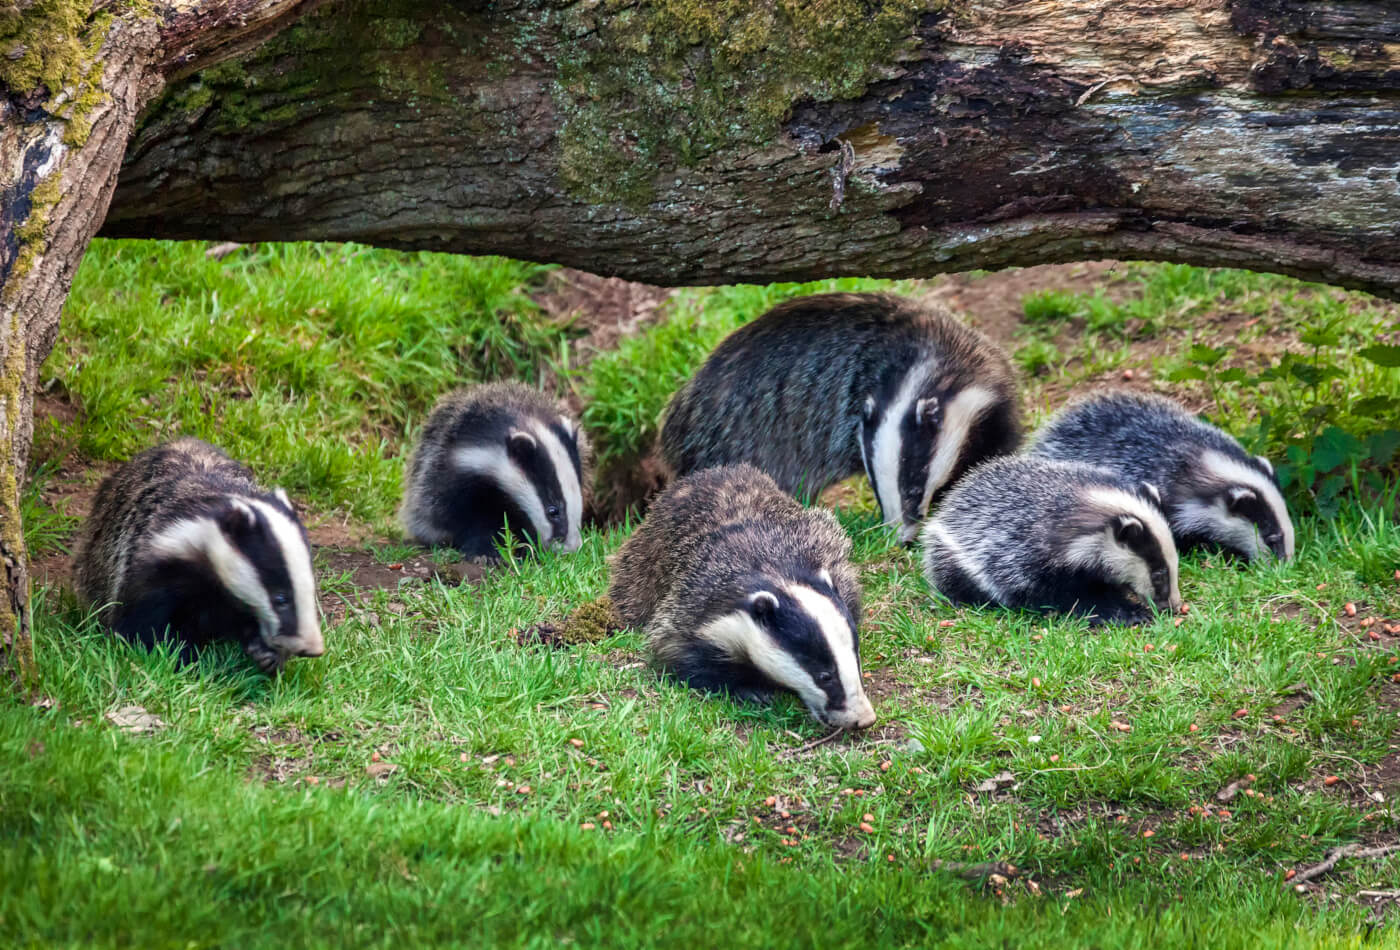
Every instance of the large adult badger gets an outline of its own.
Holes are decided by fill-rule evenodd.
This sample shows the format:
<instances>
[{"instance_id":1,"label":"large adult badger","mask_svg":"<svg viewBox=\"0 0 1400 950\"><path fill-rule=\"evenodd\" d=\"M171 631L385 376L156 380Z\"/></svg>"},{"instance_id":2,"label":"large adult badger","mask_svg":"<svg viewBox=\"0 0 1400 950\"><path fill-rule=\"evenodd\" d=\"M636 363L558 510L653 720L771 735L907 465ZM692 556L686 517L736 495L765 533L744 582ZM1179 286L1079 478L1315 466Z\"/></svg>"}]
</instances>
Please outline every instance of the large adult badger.
<instances>
[{"instance_id":1,"label":"large adult badger","mask_svg":"<svg viewBox=\"0 0 1400 950\"><path fill-rule=\"evenodd\" d=\"M748 464L711 468L676 481L654 500L643 523L613 559L610 595L623 622L646 632L655 665L696 689L727 692L742 699L766 703L780 688L797 693L818 721L845 728L865 728L876 719L862 686L857 628L861 590L849 560L850 539L828 511L801 507L766 475Z\"/></svg>"},{"instance_id":2,"label":"large adult badger","mask_svg":"<svg viewBox=\"0 0 1400 950\"><path fill-rule=\"evenodd\" d=\"M324 652L310 551L306 533L284 492L262 490L250 471L211 445L194 438L183 438L139 453L101 483L80 541L74 565L77 591L121 637L149 647L172 633L187 660L202 646L214 640L235 640L264 672L276 672L290 655L319 656Z\"/></svg>"},{"instance_id":3,"label":"large adult badger","mask_svg":"<svg viewBox=\"0 0 1400 950\"><path fill-rule=\"evenodd\" d=\"M1113 469L1129 481L1149 481L1163 492L1166 511L1179 548L1216 544L1249 559L1268 554L1287 560L1294 552L1294 529L1271 464L1261 456L1250 457L1233 437L1196 418L1170 399L1120 390L1094 392L1062 409L1038 432L1028 452L1041 457L1084 461Z\"/></svg>"},{"instance_id":4,"label":"large adult badger","mask_svg":"<svg viewBox=\"0 0 1400 950\"><path fill-rule=\"evenodd\" d=\"M517 534L571 553L579 548L588 442L577 421L562 407L545 395L522 384L509 382L483 384L450 392L437 402L408 463L400 520L407 533L420 543L451 545L469 557L497 558L497 540L504 538L506 527Z\"/></svg>"},{"instance_id":5,"label":"large adult badger","mask_svg":"<svg viewBox=\"0 0 1400 950\"><path fill-rule=\"evenodd\" d=\"M1179 608L1177 551L1153 486L1131 483L1110 471L1085 464L1020 456L993 460L973 470L949 491L923 530L925 573L930 584L956 603L1074 612L1098 622L1140 623L1151 619L1150 605L1173 611Z\"/></svg>"},{"instance_id":6,"label":"large adult badger","mask_svg":"<svg viewBox=\"0 0 1400 950\"><path fill-rule=\"evenodd\" d=\"M882 294L826 294L796 299L779 305L724 339L690 381L670 400L661 434L662 457L676 474L683 475L718 464L748 462L771 475L782 489L810 500L832 482L864 470L870 480L886 523L900 528L901 541L912 541L934 495L981 459L1014 451L1021 439L1014 380L1005 352L983 335L960 324L947 313Z\"/></svg>"}]
</instances>

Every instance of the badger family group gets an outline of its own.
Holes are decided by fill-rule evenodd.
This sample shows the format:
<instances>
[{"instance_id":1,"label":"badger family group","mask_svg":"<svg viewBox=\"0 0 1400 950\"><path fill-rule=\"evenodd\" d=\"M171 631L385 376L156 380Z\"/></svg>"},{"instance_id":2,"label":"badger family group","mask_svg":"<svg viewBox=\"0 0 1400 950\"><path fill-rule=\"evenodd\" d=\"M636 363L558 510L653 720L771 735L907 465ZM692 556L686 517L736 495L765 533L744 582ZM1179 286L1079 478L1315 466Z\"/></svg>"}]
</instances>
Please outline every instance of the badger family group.
<instances>
[{"instance_id":1,"label":"badger family group","mask_svg":"<svg viewBox=\"0 0 1400 950\"><path fill-rule=\"evenodd\" d=\"M691 687L761 703L789 690L823 723L840 728L868 728L877 716L862 687L858 632L861 592L846 532L828 510L808 506L833 482L864 471L888 529L920 546L929 588L953 603L1079 614L1091 623L1136 624L1180 607L1178 549L1214 545L1245 559L1293 556L1293 527L1270 463L1168 399L1117 390L1093 391L1063 408L1024 440L1012 367L1000 347L947 314L884 294L828 294L789 300L728 336L670 401L662 425L659 448L671 479L612 562L610 596L623 622L645 632L655 667ZM277 672L289 657L324 653L308 536L286 493L260 487L250 471L210 445L187 437L143 451L102 483L76 555L77 591L118 635L147 646L172 638L187 659L212 640L234 640L264 672ZM591 453L579 421L548 397L519 383L489 383L450 392L437 403L408 462L400 521L409 537L426 545L451 545L468 558L497 558L503 545L578 550Z\"/></svg>"}]
</instances>

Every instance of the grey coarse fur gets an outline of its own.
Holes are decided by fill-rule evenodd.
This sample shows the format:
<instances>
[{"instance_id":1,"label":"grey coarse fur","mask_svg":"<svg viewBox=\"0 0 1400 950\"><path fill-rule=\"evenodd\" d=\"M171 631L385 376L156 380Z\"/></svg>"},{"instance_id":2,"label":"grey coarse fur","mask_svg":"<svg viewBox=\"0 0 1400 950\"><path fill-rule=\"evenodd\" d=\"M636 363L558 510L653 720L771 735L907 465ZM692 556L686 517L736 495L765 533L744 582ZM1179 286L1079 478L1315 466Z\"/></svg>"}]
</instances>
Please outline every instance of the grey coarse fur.
<instances>
[{"instance_id":1,"label":"grey coarse fur","mask_svg":"<svg viewBox=\"0 0 1400 950\"><path fill-rule=\"evenodd\" d=\"M664 668L684 650L685 641L708 621L735 608L740 597L754 589L755 578L791 579L826 569L855 621L859 622L860 585L850 561L851 541L829 510L803 508L766 475L747 463L708 469L676 481L655 498L644 521L613 559L609 594L620 617L629 627L646 630L655 663Z\"/></svg>"},{"instance_id":2,"label":"grey coarse fur","mask_svg":"<svg viewBox=\"0 0 1400 950\"><path fill-rule=\"evenodd\" d=\"M682 475L714 465L747 461L769 474L784 491L812 499L831 483L863 471L859 427L866 396L892 379L901 379L916 362L929 361L934 367L931 379L986 386L1011 404L1015 427L1016 381L1005 352L986 336L960 323L943 308L916 304L892 295L842 293L801 297L779 305L727 337L692 378L671 398L659 437L663 459L673 474Z\"/></svg>"},{"instance_id":3,"label":"grey coarse fur","mask_svg":"<svg viewBox=\"0 0 1400 950\"><path fill-rule=\"evenodd\" d=\"M1036 433L1026 451L1040 457L1072 461L1084 461L1109 468L1131 481L1149 481L1168 497L1178 485L1199 472L1194 463L1204 450L1214 450L1253 467L1253 459L1231 435L1195 417L1173 400L1161 396L1122 389L1103 389L1080 396L1055 413Z\"/></svg>"},{"instance_id":4,"label":"grey coarse fur","mask_svg":"<svg viewBox=\"0 0 1400 950\"><path fill-rule=\"evenodd\" d=\"M442 396L435 404L408 461L399 518L409 536L426 544L443 543L447 540L433 525L427 511L436 485L450 466L448 456L456 444L446 438L461 418L467 414L484 410L499 410L509 413L539 418L549 424L563 416L573 419L574 415L565 404L518 381L484 383L456 389ZM580 484L586 508L590 491L591 446L584 430L579 427L577 439L582 474Z\"/></svg>"},{"instance_id":5,"label":"grey coarse fur","mask_svg":"<svg viewBox=\"0 0 1400 950\"><path fill-rule=\"evenodd\" d=\"M74 559L75 588L80 598L89 605L102 607L104 620L126 593L124 585L137 561L145 556L149 540L167 525L193 514L206 512L211 500L232 495L282 504L257 484L251 471L219 449L194 437L183 437L139 453L102 481L80 536Z\"/></svg>"},{"instance_id":6,"label":"grey coarse fur","mask_svg":"<svg viewBox=\"0 0 1400 950\"><path fill-rule=\"evenodd\" d=\"M1066 550L1074 538L1099 533L1122 508L1106 508L1085 496L1090 488L1108 488L1134 495L1155 510L1154 501L1112 471L1080 462L1064 462L1023 455L993 459L973 469L946 495L923 529L924 572L929 584L957 603L996 603L1010 608L1069 608L1083 596L1086 602L1097 596L1098 591L1076 589L1086 580L1096 587L1094 572L1067 565ZM984 584L969 585L933 530L936 524L948 533L985 578L998 588L1001 596L992 597Z\"/></svg>"}]
</instances>

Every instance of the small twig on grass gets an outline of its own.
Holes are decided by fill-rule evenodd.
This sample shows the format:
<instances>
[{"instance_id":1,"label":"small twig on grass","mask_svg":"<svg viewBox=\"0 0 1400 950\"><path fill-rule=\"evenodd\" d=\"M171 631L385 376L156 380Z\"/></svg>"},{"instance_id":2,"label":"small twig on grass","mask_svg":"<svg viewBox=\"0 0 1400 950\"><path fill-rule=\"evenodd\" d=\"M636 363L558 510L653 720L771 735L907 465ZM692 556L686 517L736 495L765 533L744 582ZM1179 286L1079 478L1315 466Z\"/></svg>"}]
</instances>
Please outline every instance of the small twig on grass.
<instances>
[{"instance_id":1,"label":"small twig on grass","mask_svg":"<svg viewBox=\"0 0 1400 950\"><path fill-rule=\"evenodd\" d=\"M1323 861L1298 873L1289 883L1297 885L1321 876L1334 868L1345 857L1367 858L1381 857L1394 853L1400 852L1400 843L1370 848L1363 848L1354 843L1331 849L1327 852Z\"/></svg>"},{"instance_id":2,"label":"small twig on grass","mask_svg":"<svg viewBox=\"0 0 1400 950\"><path fill-rule=\"evenodd\" d=\"M1358 896L1363 897L1400 899L1400 890L1359 890Z\"/></svg>"},{"instance_id":3,"label":"small twig on grass","mask_svg":"<svg viewBox=\"0 0 1400 950\"><path fill-rule=\"evenodd\" d=\"M977 880L989 878L996 874L1006 878L1010 878L1019 874L1016 866L1007 862L993 861L972 864L961 862L936 859L932 864L932 869L946 871L964 879Z\"/></svg>"},{"instance_id":4,"label":"small twig on grass","mask_svg":"<svg viewBox=\"0 0 1400 950\"><path fill-rule=\"evenodd\" d=\"M840 728L836 728L831 732L817 739L811 741L795 749L791 749L781 754L781 758L788 758L796 756L825 744L831 741L841 734L844 730Z\"/></svg>"}]
</instances>

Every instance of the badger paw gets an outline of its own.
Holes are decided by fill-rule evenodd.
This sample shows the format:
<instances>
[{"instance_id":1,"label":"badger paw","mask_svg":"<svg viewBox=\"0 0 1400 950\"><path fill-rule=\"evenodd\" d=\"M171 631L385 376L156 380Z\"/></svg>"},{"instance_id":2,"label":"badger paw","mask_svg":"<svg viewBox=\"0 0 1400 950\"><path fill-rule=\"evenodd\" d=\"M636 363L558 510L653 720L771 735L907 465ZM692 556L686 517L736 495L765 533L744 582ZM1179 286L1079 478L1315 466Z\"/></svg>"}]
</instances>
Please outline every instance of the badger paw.
<instances>
[{"instance_id":1,"label":"badger paw","mask_svg":"<svg viewBox=\"0 0 1400 950\"><path fill-rule=\"evenodd\" d=\"M255 640L244 643L244 651L262 672L271 675L279 672L286 660L285 655L269 647L260 640Z\"/></svg>"}]
</instances>

